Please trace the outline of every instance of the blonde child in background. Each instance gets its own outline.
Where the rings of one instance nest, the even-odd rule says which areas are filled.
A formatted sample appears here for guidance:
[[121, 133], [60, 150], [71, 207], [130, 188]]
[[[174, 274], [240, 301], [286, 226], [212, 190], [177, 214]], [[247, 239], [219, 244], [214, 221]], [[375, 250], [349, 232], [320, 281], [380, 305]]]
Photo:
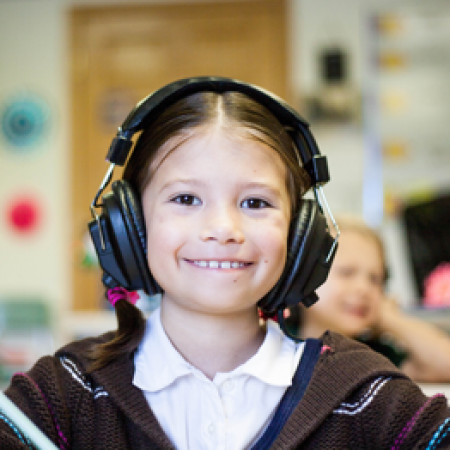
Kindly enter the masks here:
[[[286, 305], [284, 292], [277, 292], [293, 252], [293, 236], [304, 237], [300, 208], [311, 204], [301, 198], [313, 181], [300, 164], [313, 140], [301, 118], [286, 121], [295, 116], [283, 102], [265, 91], [235, 80], [208, 78], [181, 80], [146, 98], [123, 125], [115, 142], [123, 150], [131, 122], [141, 133], [124, 171], [124, 179], [112, 185], [114, 197], [102, 197], [111, 214], [96, 248], [105, 253], [104, 269], [109, 301], [116, 307], [118, 331], [69, 344], [54, 355], [40, 359], [29, 372], [14, 375], [6, 394], [61, 449], [105, 450], [118, 449], [227, 449], [321, 449], [450, 448], [450, 417], [445, 396], [425, 397], [420, 388], [384, 358], [359, 343], [335, 333], [301, 342], [291, 339], [271, 319], [261, 327], [257, 307], [282, 315]], [[130, 283], [120, 273], [135, 264], [134, 274], [148, 270], [162, 290], [161, 305], [146, 321], [134, 304], [135, 298], [123, 289]], [[3, 449], [32, 449], [22, 431], [7, 417], [0, 415], [0, 441]], [[329, 253], [314, 248], [320, 233], [316, 230], [306, 256], [318, 256], [320, 266]], [[119, 267], [111, 263], [111, 246], [117, 245]], [[124, 217], [115, 226], [117, 241], [111, 240], [113, 223], [121, 211]], [[294, 288], [290, 298], [299, 302], [302, 291]], [[125, 284], [114, 287], [113, 274]], [[133, 253], [123, 246], [125, 241], [133, 244]], [[134, 250], [143, 258], [133, 260]], [[304, 266], [298, 274], [309, 273]], [[297, 136], [301, 131], [308, 142]], [[327, 234], [327, 243], [334, 240]]]
[[384, 288], [387, 275], [383, 243], [377, 233], [357, 217], [346, 216], [338, 219], [339, 228], [341, 232], [338, 251], [327, 280], [317, 291], [320, 300], [308, 309], [300, 308], [300, 335], [304, 338], [321, 336], [326, 330], [332, 330], [366, 343], [375, 350], [385, 355], [405, 373], [417, 382], [450, 382], [450, 336], [440, 329], [420, 319], [410, 316], [399, 308], [394, 300], [385, 296]]

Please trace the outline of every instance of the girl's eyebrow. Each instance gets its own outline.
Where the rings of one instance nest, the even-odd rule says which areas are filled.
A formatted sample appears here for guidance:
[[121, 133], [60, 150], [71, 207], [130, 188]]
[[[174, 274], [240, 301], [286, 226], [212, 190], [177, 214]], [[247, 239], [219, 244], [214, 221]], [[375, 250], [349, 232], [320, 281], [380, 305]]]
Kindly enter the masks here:
[[159, 193], [160, 193], [174, 185], [179, 184], [184, 184], [196, 186], [201, 186], [205, 184], [199, 180], [195, 179], [194, 179], [175, 178], [177, 179], [170, 180], [165, 183], [164, 184], [159, 191]]
[[264, 182], [246, 182], [241, 184], [241, 188], [244, 189], [258, 189], [266, 191], [268, 191], [272, 194], [278, 197], [279, 197], [283, 196], [279, 188], [274, 186], [270, 183]]
[[[279, 188], [274, 186], [269, 182], [262, 182], [250, 181], [248, 182], [244, 182], [239, 184], [239, 189], [245, 190], [250, 189], [248, 190], [254, 189], [268, 191], [272, 195], [281, 198], [282, 194]], [[195, 179], [177, 178], [172, 180], [167, 181], [161, 188], [159, 192], [160, 193], [176, 184], [182, 184], [191, 186], [196, 187], [204, 187], [206, 184], [202, 181]]]

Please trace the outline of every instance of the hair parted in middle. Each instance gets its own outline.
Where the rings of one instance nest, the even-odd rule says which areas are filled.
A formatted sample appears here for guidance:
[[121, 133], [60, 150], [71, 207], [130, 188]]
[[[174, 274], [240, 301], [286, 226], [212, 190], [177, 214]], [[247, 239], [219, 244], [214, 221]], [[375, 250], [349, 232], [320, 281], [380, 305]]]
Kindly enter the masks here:
[[198, 128], [219, 124], [222, 130], [233, 136], [239, 136], [261, 142], [270, 147], [279, 154], [287, 170], [287, 186], [291, 201], [291, 212], [295, 213], [299, 208], [303, 194], [308, 190], [311, 184], [310, 178], [302, 167], [296, 148], [288, 132], [268, 109], [242, 93], [236, 92], [226, 92], [222, 94], [211, 92], [201, 92], [189, 96], [178, 101], [164, 110], [152, 124], [142, 132], [128, 161], [122, 178], [128, 181], [138, 193], [142, 193], [157, 168], [151, 166], [161, 146], [162, 147], [170, 138], [186, 134], [187, 140], [190, 132]]

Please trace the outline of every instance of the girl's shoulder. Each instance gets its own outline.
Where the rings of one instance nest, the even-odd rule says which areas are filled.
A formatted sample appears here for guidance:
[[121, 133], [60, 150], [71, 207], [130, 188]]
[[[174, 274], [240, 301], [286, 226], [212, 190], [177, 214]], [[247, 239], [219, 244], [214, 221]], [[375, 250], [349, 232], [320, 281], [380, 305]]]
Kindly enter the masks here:
[[374, 337], [370, 336], [361, 336], [356, 339], [366, 345], [376, 352], [384, 356], [390, 360], [396, 367], [401, 367], [402, 363], [408, 358], [408, 353], [398, 346], [394, 340], [389, 338], [389, 336]]
[[388, 359], [374, 351], [364, 344], [334, 332], [326, 332], [321, 338], [322, 345], [321, 354], [316, 365], [310, 384], [326, 391], [331, 398], [343, 401], [360, 387], [366, 384], [370, 385], [375, 379], [409, 379]]
[[[416, 443], [424, 444], [423, 448], [437, 440], [443, 443], [444, 436], [449, 431], [450, 419], [445, 397], [439, 395], [428, 399], [416, 384], [400, 371], [386, 358], [370, 349], [366, 345], [332, 332], [327, 332], [321, 338], [321, 353], [304, 394], [286, 425], [283, 437], [297, 429], [296, 440], [300, 448], [306, 441], [312, 444], [301, 448], [329, 448], [330, 439], [343, 439], [332, 448], [348, 448], [349, 443], [363, 441], [367, 443], [366, 436], [372, 436], [370, 441], [374, 448], [417, 448]], [[327, 427], [321, 427], [326, 421]], [[410, 421], [414, 417], [414, 424]]]
[[334, 361], [337, 362], [343, 360], [352, 359], [355, 366], [359, 366], [361, 363], [368, 364], [371, 369], [393, 370], [399, 373], [401, 373], [393, 363], [392, 363], [384, 356], [375, 351], [365, 343], [361, 341], [347, 337], [335, 332], [327, 331], [320, 338], [323, 343], [322, 353], [334, 356]]

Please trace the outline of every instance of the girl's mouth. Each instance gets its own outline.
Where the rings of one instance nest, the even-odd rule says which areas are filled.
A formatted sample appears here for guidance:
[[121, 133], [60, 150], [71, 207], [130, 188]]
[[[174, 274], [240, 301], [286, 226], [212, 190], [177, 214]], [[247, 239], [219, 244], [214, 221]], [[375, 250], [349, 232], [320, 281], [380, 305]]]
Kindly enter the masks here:
[[186, 260], [189, 262], [197, 266], [202, 268], [219, 269], [236, 269], [244, 267], [251, 265], [251, 263], [238, 261], [231, 261], [197, 260]]
[[368, 315], [368, 308], [362, 307], [350, 307], [352, 308], [347, 308], [347, 313], [351, 315], [356, 317], [363, 318]]

